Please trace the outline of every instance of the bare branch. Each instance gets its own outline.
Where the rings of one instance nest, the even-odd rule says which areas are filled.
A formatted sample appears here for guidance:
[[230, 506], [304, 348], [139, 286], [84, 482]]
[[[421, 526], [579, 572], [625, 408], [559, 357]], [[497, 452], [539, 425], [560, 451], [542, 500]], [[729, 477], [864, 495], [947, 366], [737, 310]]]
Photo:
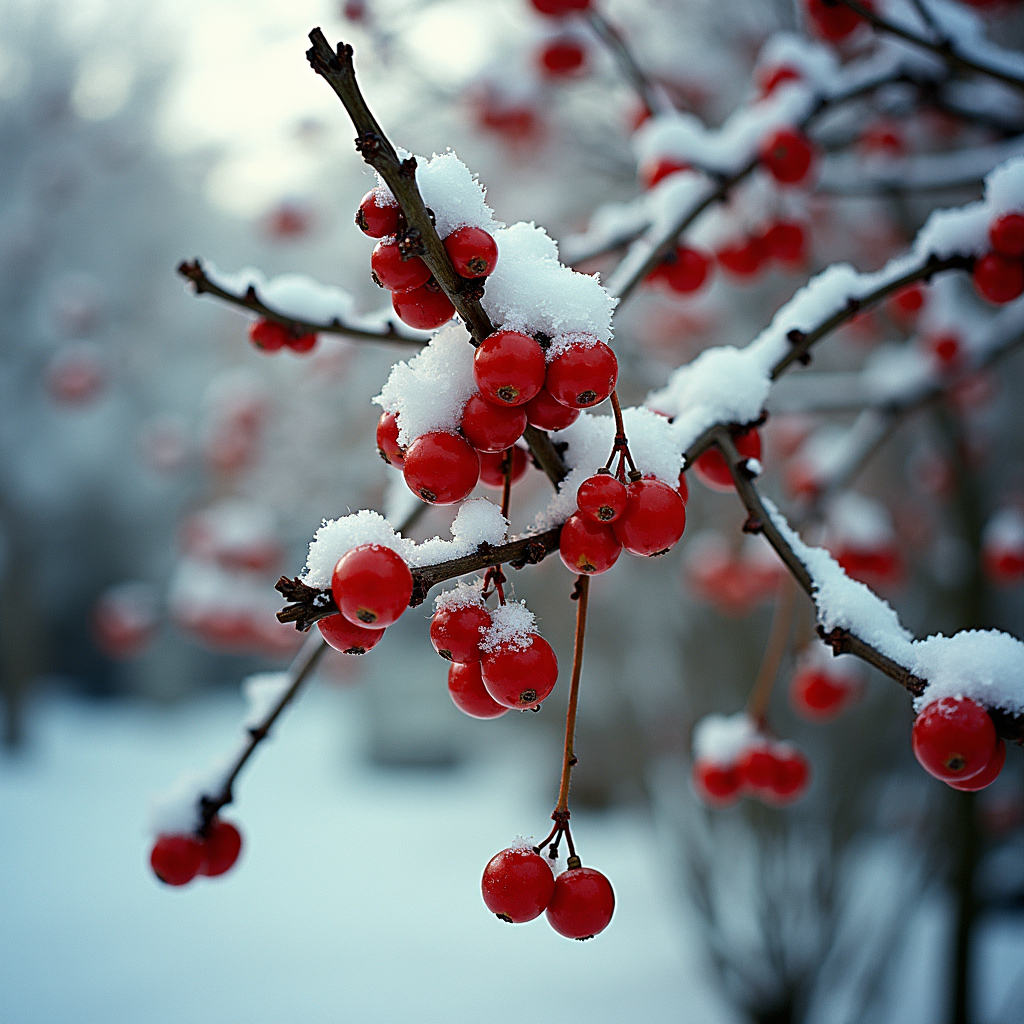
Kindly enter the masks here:
[[663, 94], [650, 80], [642, 70], [636, 60], [621, 31], [595, 9], [591, 8], [588, 15], [589, 24], [611, 53], [624, 77], [628, 80], [649, 113], [655, 114], [672, 109]]

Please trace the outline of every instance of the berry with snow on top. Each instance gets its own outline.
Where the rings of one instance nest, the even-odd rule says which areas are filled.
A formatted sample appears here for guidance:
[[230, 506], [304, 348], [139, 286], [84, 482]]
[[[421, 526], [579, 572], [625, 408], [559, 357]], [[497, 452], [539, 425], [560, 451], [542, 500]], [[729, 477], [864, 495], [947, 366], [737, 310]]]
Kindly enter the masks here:
[[457, 274], [462, 277], [472, 279], [485, 277], [493, 273], [498, 257], [498, 248], [493, 237], [483, 229], [471, 226], [465, 226], [456, 230], [445, 238], [443, 244]]
[[615, 388], [618, 374], [618, 364], [616, 356], [609, 346], [599, 341], [592, 344], [572, 345], [554, 358], [547, 367], [545, 386], [556, 400], [567, 407], [579, 409], [592, 407], [605, 400]]
[[[694, 470], [699, 480], [712, 490], [727, 493], [734, 488], [732, 475], [724, 457], [717, 447], [713, 447], [700, 454], [694, 465]], [[762, 446], [759, 432], [756, 428], [750, 427], [734, 436], [733, 440], [739, 454], [744, 460], [749, 459], [761, 460]]]
[[386, 463], [402, 468], [404, 462], [405, 448], [398, 442], [399, 430], [396, 413], [392, 411], [385, 411], [380, 417], [376, 430], [376, 442], [378, 452]]
[[433, 431], [416, 438], [406, 451], [403, 469], [405, 480], [410, 489], [424, 501], [430, 504], [445, 505], [458, 503], [468, 496], [475, 486], [480, 476], [480, 457], [470, 443], [463, 438], [443, 431]]
[[1001, 586], [1014, 586], [1024, 581], [1024, 515], [1015, 508], [1006, 508], [997, 513], [985, 527], [982, 540], [982, 563], [986, 574], [991, 581]]
[[792, 677], [790, 687], [790, 703], [796, 713], [805, 719], [814, 722], [828, 722], [841, 714], [860, 691], [859, 685], [849, 681], [845, 676], [830, 673], [824, 665], [809, 664], [800, 666]]
[[576, 421], [580, 414], [578, 409], [568, 407], [557, 401], [545, 387], [524, 406], [529, 424], [545, 431], [555, 431], [564, 429]]
[[513, 445], [522, 436], [527, 424], [527, 414], [524, 407], [500, 405], [487, 400], [479, 394], [474, 394], [467, 402], [462, 414], [460, 428], [464, 436], [478, 451], [491, 453], [502, 452]]
[[582, 514], [596, 522], [609, 523], [618, 518], [626, 508], [627, 500], [627, 486], [606, 471], [602, 471], [586, 479], [577, 489], [577, 507]]
[[804, 135], [792, 129], [782, 128], [773, 133], [763, 141], [759, 151], [762, 162], [773, 177], [781, 184], [792, 185], [804, 181], [811, 169], [815, 155], [813, 146]]
[[429, 632], [431, 643], [438, 654], [444, 659], [461, 664], [474, 664], [481, 660], [484, 652], [480, 649], [481, 633], [491, 625], [491, 615], [481, 602], [448, 606], [442, 605], [433, 616]]
[[567, 938], [583, 941], [594, 937], [607, 927], [613, 915], [615, 902], [613, 889], [605, 875], [595, 869], [579, 866], [579, 858], [570, 858], [570, 866], [575, 860], [576, 866], [571, 866], [555, 879], [554, 890], [546, 912], [547, 921], [557, 933]]
[[666, 553], [678, 542], [684, 531], [686, 519], [685, 505], [679, 492], [658, 479], [648, 477], [627, 484], [627, 507], [611, 525], [615, 535], [626, 550], [635, 555], [650, 557]]
[[1024, 294], [1024, 266], [1019, 259], [1010, 259], [995, 252], [990, 252], [978, 259], [975, 263], [972, 276], [977, 293], [993, 304], [1005, 304]]
[[616, 536], [611, 526], [576, 512], [564, 524], [560, 534], [559, 549], [561, 560], [570, 571], [579, 574], [596, 575], [608, 571], [616, 562], [622, 550], [622, 544]]
[[448, 322], [455, 315], [455, 308], [451, 301], [435, 281], [431, 280], [421, 287], [402, 292], [392, 293], [392, 307], [401, 320], [410, 327], [421, 330], [433, 330]]
[[371, 254], [371, 268], [375, 282], [380, 286], [392, 292], [405, 292], [422, 287], [431, 277], [431, 273], [425, 262], [418, 255], [404, 258], [394, 235], [380, 239]]
[[485, 653], [480, 667], [485, 688], [494, 700], [505, 707], [525, 710], [537, 707], [551, 692], [556, 684], [558, 671], [557, 659], [549, 643], [537, 633], [528, 633], [525, 638], [516, 638], [502, 643]]
[[[504, 453], [490, 453], [484, 452], [479, 455], [480, 467], [480, 475], [479, 480], [482, 485], [501, 490], [504, 486], [505, 473], [504, 464]], [[528, 463], [526, 450], [516, 444], [512, 449], [512, 459], [510, 477], [510, 481], [513, 485], [523, 476], [526, 471]]]
[[1016, 213], [1010, 213], [1002, 216], [993, 221], [989, 227], [989, 237], [992, 248], [997, 254], [1010, 259], [1019, 259], [1024, 256], [1024, 214]]
[[335, 614], [319, 620], [317, 626], [324, 640], [335, 650], [348, 655], [361, 655], [366, 653], [379, 643], [385, 632], [384, 628], [369, 628], [352, 623], [341, 614]]
[[555, 881], [551, 868], [545, 859], [529, 848], [514, 846], [499, 852], [486, 865], [481, 883], [483, 899], [489, 911], [508, 923], [524, 923], [536, 919], [549, 906], [555, 887]]
[[912, 733], [912, 743], [915, 756], [924, 769], [941, 781], [956, 782], [970, 779], [984, 770], [995, 755], [998, 738], [991, 717], [983, 706], [969, 698], [946, 697], [927, 704], [916, 717]]
[[351, 623], [365, 627], [380, 628], [389, 626], [398, 620], [409, 604], [413, 587], [412, 574], [405, 560], [391, 548], [376, 544], [363, 544], [352, 549], [340, 558], [333, 570], [331, 588], [334, 599], [342, 615]]
[[496, 702], [485, 689], [482, 678], [480, 664], [477, 662], [472, 664], [452, 663], [448, 671], [448, 689], [450, 697], [457, 708], [469, 717], [482, 720], [497, 718], [507, 713], [510, 709]]
[[767, 740], [760, 739], [743, 751], [737, 763], [737, 770], [744, 793], [764, 799], [771, 798], [774, 794], [776, 783], [777, 760]]
[[692, 778], [695, 791], [702, 802], [712, 807], [723, 808], [734, 804], [741, 796], [741, 781], [735, 764], [726, 765], [706, 759], [696, 758], [693, 763]]
[[361, 200], [356, 213], [355, 222], [361, 231], [370, 237], [379, 239], [396, 234], [401, 226], [402, 216], [401, 209], [393, 199], [379, 187], [368, 192]]
[[524, 405], [539, 393], [545, 382], [546, 364], [543, 349], [534, 338], [516, 331], [500, 330], [487, 337], [476, 350], [474, 357], [474, 377], [482, 395], [493, 403], [514, 406]]

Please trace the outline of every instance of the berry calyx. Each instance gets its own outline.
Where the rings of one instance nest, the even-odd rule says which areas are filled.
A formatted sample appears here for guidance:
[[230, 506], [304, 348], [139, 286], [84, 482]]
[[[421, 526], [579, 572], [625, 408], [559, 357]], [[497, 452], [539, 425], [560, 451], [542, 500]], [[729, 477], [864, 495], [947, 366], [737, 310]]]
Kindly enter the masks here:
[[574, 345], [553, 359], [547, 368], [545, 386], [554, 398], [563, 405], [576, 409], [589, 408], [605, 400], [614, 391], [619, 365], [612, 349], [601, 341], [589, 345]]
[[700, 799], [705, 803], [714, 807], [726, 807], [736, 802], [740, 795], [741, 785], [739, 774], [735, 765], [726, 765], [699, 758], [694, 761], [692, 773], [693, 785]]
[[406, 450], [403, 471], [407, 486], [425, 502], [441, 505], [454, 504], [466, 498], [476, 485], [480, 475], [480, 459], [475, 449], [463, 438], [440, 430], [419, 436]]
[[524, 709], [536, 707], [551, 693], [557, 680], [557, 659], [549, 643], [537, 633], [530, 633], [525, 637], [526, 647], [519, 647], [513, 642], [506, 642], [485, 654], [481, 664], [484, 687], [494, 700], [506, 707]]
[[242, 846], [242, 838], [238, 829], [231, 823], [223, 820], [218, 817], [214, 817], [207, 828], [203, 838], [204, 858], [198, 874], [210, 877], [216, 877], [228, 871], [236, 862]]
[[402, 215], [400, 208], [389, 195], [378, 187], [368, 192], [361, 200], [355, 215], [355, 223], [364, 234], [379, 239], [396, 233], [401, 225]]
[[482, 632], [491, 625], [491, 614], [482, 604], [473, 603], [452, 607], [441, 607], [433, 616], [429, 632], [431, 643], [438, 654], [446, 660], [465, 665], [476, 663], [482, 659], [483, 653], [479, 646]]
[[578, 418], [580, 413], [578, 409], [568, 407], [557, 401], [545, 387], [540, 390], [537, 395], [524, 406], [528, 423], [540, 429], [548, 431], [555, 431], [564, 429], [572, 424]]
[[610, 523], [617, 519], [627, 507], [627, 490], [624, 484], [606, 471], [597, 473], [584, 481], [577, 490], [577, 507], [582, 514], [595, 522]]
[[499, 852], [486, 865], [481, 882], [482, 896], [488, 909], [506, 923], [525, 923], [539, 917], [550, 903], [555, 887], [555, 880], [550, 867], [544, 858], [527, 848], [512, 847]]
[[623, 549], [611, 526], [575, 512], [563, 525], [560, 535], [559, 550], [562, 561], [571, 572], [578, 574], [596, 575], [605, 572], [614, 565]]
[[699, 290], [705, 282], [712, 266], [710, 258], [699, 250], [679, 245], [673, 254], [661, 263], [651, 275], [654, 280], [664, 282], [671, 291], [678, 294], [687, 294]]
[[384, 628], [367, 628], [352, 623], [341, 614], [335, 614], [319, 620], [317, 626], [324, 640], [335, 650], [348, 655], [361, 655], [366, 653], [379, 643], [385, 632]]
[[455, 307], [437, 283], [432, 280], [421, 287], [402, 292], [395, 292], [392, 296], [392, 306], [399, 318], [410, 327], [421, 330], [432, 330], [448, 322], [455, 313]]
[[404, 462], [405, 448], [399, 444], [399, 430], [396, 412], [386, 410], [380, 417], [376, 430], [376, 441], [378, 453], [386, 463], [401, 468]]
[[587, 10], [590, 4], [590, 0], [531, 0], [532, 5], [539, 13], [549, 17], [560, 18], [575, 13]]
[[342, 615], [352, 623], [364, 627], [383, 628], [395, 623], [408, 606], [412, 595], [413, 581], [411, 572], [405, 560], [391, 548], [375, 544], [362, 544], [350, 550], [340, 558], [333, 570], [331, 588], [334, 599]]
[[487, 337], [474, 353], [474, 377], [483, 397], [497, 404], [515, 406], [524, 405], [538, 394], [544, 385], [546, 369], [545, 357], [540, 345], [534, 338], [516, 331], [502, 330]]
[[499, 405], [485, 399], [479, 394], [474, 394], [467, 402], [462, 415], [460, 428], [464, 436], [478, 451], [491, 453], [502, 452], [513, 445], [522, 436], [527, 424], [527, 414], [524, 407], [518, 406]]
[[443, 244], [457, 274], [465, 278], [479, 278], [489, 276], [494, 269], [498, 258], [498, 248], [492, 236], [486, 231], [478, 227], [466, 226], [454, 231], [444, 239]]
[[193, 834], [165, 834], [158, 836], [151, 851], [150, 860], [151, 867], [158, 879], [168, 885], [177, 886], [185, 885], [198, 875], [204, 859], [204, 845], [200, 838]]
[[376, 283], [392, 292], [402, 292], [421, 287], [430, 279], [431, 273], [425, 262], [418, 256], [403, 258], [400, 248], [394, 236], [389, 236], [380, 240], [374, 248], [371, 258], [371, 267]]
[[976, 260], [972, 276], [976, 290], [982, 297], [995, 304], [1003, 304], [1018, 298], [1024, 291], [1024, 265], [1018, 260], [1009, 259], [993, 251]]
[[565, 937], [582, 941], [593, 937], [604, 930], [612, 918], [615, 902], [613, 889], [607, 878], [596, 869], [579, 866], [579, 859], [570, 857], [570, 865], [575, 861], [577, 866], [571, 866], [554, 880], [554, 890], [546, 910], [547, 920], [554, 930]]
[[685, 528], [686, 516], [685, 503], [677, 490], [655, 478], [645, 478], [627, 484], [627, 504], [625, 509], [611, 525], [615, 535], [626, 550], [635, 555], [650, 557], [666, 553], [678, 542]]
[[760, 150], [760, 156], [763, 163], [772, 176], [781, 184], [796, 184], [804, 180], [811, 168], [814, 157], [814, 150], [806, 136], [791, 129], [783, 128], [773, 133], [763, 141]]
[[505, 714], [510, 709], [499, 704], [489, 695], [484, 687], [479, 663], [468, 664], [454, 663], [448, 669], [448, 689], [450, 697], [457, 708], [470, 717], [483, 720], [495, 718]]
[[[707, 450], [699, 456], [694, 465], [694, 470], [699, 480], [712, 490], [727, 492], [733, 489], [732, 475], [724, 457], [716, 446]], [[739, 454], [748, 459], [760, 459], [762, 451], [760, 436], [756, 428], [752, 427], [734, 436], [733, 440]]]
[[994, 754], [988, 764], [982, 771], [970, 778], [960, 781], [947, 781], [947, 785], [954, 789], [965, 792], [977, 792], [991, 784], [999, 775], [1004, 765], [1006, 756], [1006, 745], [1004, 740], [1000, 737], [997, 741]]
[[[479, 457], [480, 461], [480, 483], [487, 487], [500, 489], [504, 487], [504, 452], [497, 453], [481, 453]], [[517, 445], [512, 448], [512, 461], [510, 477], [512, 484], [516, 483], [524, 474], [527, 468], [527, 454], [525, 450]]]
[[994, 756], [998, 738], [991, 718], [985, 708], [970, 698], [946, 697], [928, 704], [918, 715], [913, 727], [912, 744], [915, 755], [925, 770], [942, 781], [955, 782], [969, 779], [978, 774], [988, 765]]
[[1024, 214], [1012, 213], [1001, 216], [991, 223], [989, 230], [989, 237], [993, 250], [998, 254], [1010, 259], [1020, 259], [1024, 254]]
[[552, 78], [568, 77], [582, 73], [586, 65], [586, 51], [577, 39], [569, 37], [550, 40], [538, 54], [538, 65], [542, 74]]
[[770, 257], [788, 268], [800, 267], [806, 261], [807, 255], [806, 233], [803, 226], [797, 221], [778, 221], [771, 225], [763, 235], [764, 248]]

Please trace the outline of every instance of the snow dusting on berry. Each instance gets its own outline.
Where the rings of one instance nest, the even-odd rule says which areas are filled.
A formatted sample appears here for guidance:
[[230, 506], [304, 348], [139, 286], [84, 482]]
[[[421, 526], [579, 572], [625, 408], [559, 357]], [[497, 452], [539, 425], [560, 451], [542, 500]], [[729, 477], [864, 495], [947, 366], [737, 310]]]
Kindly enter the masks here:
[[535, 616], [526, 606], [525, 601], [517, 602], [512, 601], [500, 606], [491, 612], [491, 625], [484, 633], [480, 645], [481, 649], [490, 652], [501, 646], [506, 646], [518, 650], [525, 650], [533, 644], [531, 634], [535, 632]]
[[720, 765], [734, 765], [743, 752], [751, 745], [758, 735], [756, 725], [744, 711], [730, 716], [719, 714], [710, 714], [701, 719], [694, 728], [692, 740], [693, 757]]

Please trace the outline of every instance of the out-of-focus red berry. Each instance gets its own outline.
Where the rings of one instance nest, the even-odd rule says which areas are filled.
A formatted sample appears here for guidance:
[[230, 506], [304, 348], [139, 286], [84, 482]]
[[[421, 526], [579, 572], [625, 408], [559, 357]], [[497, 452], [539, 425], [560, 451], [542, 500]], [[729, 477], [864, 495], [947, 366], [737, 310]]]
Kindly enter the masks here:
[[238, 829], [231, 823], [223, 820], [215, 816], [210, 823], [203, 838], [204, 855], [199, 874], [209, 877], [216, 877], [228, 871], [236, 862], [242, 848], [242, 838]]
[[[863, 17], [841, 3], [830, 3], [825, 0], [804, 0], [804, 6], [812, 28], [819, 37], [831, 42], [836, 42], [846, 38], [863, 23]], [[870, 0], [861, 0], [865, 8], [872, 9], [873, 5]]]
[[1009, 259], [1020, 259], [1024, 254], [1024, 215], [1017, 213], [1010, 213], [1002, 216], [993, 221], [989, 228], [989, 236], [994, 252]]
[[177, 886], [185, 885], [198, 875], [203, 862], [204, 853], [203, 844], [199, 837], [193, 834], [160, 834], [151, 850], [150, 863], [153, 871], [160, 880], [168, 885]]
[[736, 802], [740, 795], [741, 785], [738, 771], [735, 765], [725, 765], [699, 758], [694, 761], [692, 776], [694, 788], [703, 802], [714, 807], [726, 807]]
[[1019, 260], [1009, 259], [992, 251], [976, 261], [973, 272], [973, 280], [976, 290], [982, 297], [995, 304], [1003, 304], [1018, 298], [1024, 291], [1024, 266]]
[[538, 66], [543, 75], [553, 78], [569, 77], [582, 74], [586, 67], [586, 51], [578, 39], [570, 37], [552, 39], [544, 45], [538, 55]]
[[640, 166], [639, 173], [642, 184], [645, 189], [650, 189], [666, 178], [673, 174], [690, 169], [690, 164], [678, 158], [668, 157], [662, 157], [655, 160], [646, 162]]
[[772, 176], [781, 184], [796, 184], [806, 179], [814, 160], [814, 150], [809, 140], [802, 134], [794, 130], [784, 128], [776, 131], [763, 141], [760, 150], [761, 160]]
[[[725, 493], [731, 491], [734, 485], [729, 467], [720, 451], [715, 446], [701, 454], [695, 462], [694, 470], [699, 480], [711, 489]], [[756, 428], [751, 427], [733, 437], [738, 453], [745, 458], [760, 460], [762, 449], [760, 435]]]

